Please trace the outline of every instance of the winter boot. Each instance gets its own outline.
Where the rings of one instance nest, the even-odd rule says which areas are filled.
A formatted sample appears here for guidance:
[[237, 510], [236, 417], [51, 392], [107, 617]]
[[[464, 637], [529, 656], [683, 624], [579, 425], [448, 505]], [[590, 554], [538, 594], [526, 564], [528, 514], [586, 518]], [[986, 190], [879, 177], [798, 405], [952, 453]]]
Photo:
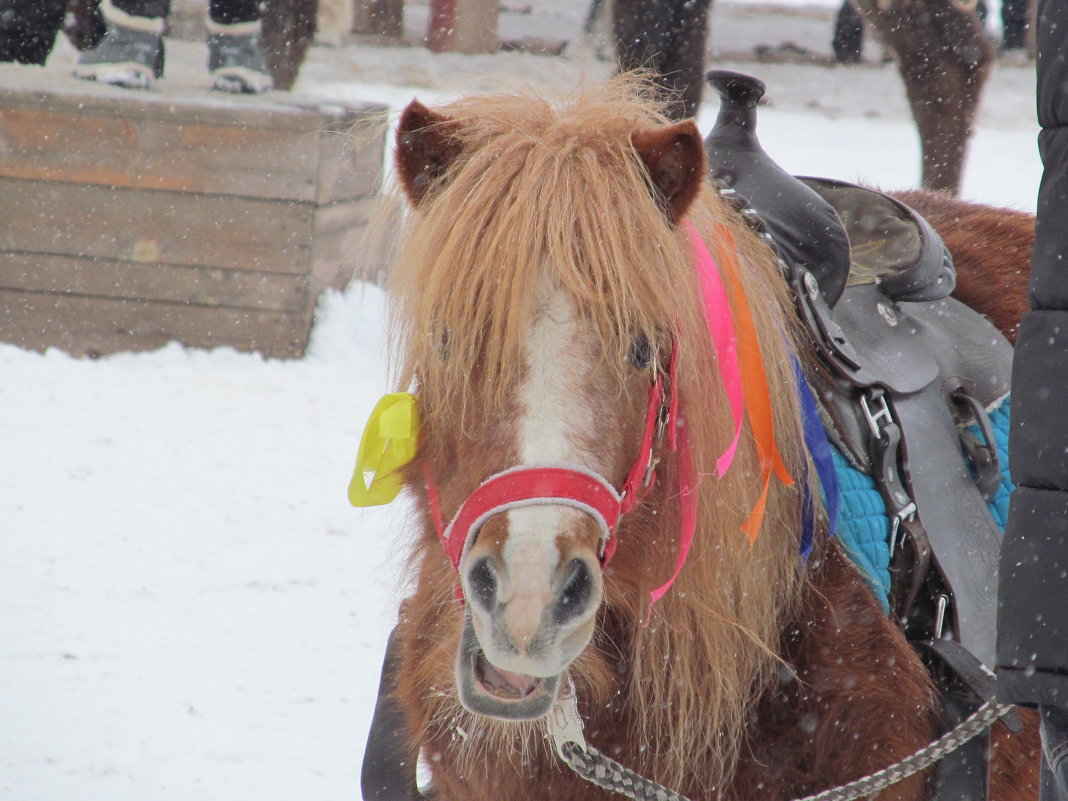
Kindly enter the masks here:
[[127, 13], [113, 6], [109, 0], [105, 0], [102, 9], [106, 25], [106, 34], [98, 46], [83, 53], [79, 58], [73, 74], [79, 78], [98, 81], [128, 88], [149, 88], [153, 79], [163, 75], [164, 56], [163, 33], [164, 22], [162, 18], [141, 17]]
[[236, 93], [262, 93], [273, 89], [273, 81], [265, 65], [260, 45], [261, 24], [258, 20], [228, 24], [217, 23], [208, 18], [209, 69], [213, 77], [214, 90]]

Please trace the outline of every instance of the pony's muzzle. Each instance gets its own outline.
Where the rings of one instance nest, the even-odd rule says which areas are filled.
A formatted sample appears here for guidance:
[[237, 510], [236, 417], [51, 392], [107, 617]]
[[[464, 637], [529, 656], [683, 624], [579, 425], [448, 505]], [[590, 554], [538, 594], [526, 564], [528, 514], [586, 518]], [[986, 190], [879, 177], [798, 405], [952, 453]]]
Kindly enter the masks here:
[[565, 668], [587, 644], [602, 590], [599, 564], [594, 553], [584, 554], [573, 553], [553, 562], [517, 559], [508, 563], [496, 555], [480, 553], [477, 547], [461, 567], [462, 583], [474, 630], [486, 655], [495, 666], [504, 670], [535, 676], [555, 675]]
[[560, 676], [588, 645], [594, 630], [597, 609], [603, 593], [599, 562], [594, 548], [538, 548], [526, 553], [510, 553], [510, 560], [488, 540], [472, 547], [461, 564], [461, 580], [467, 602], [467, 612], [457, 667], [457, 679], [462, 703], [471, 711], [503, 719], [531, 719], [547, 714], [554, 698]]
[[[538, 620], [538, 625], [523, 636], [516, 636], [516, 632], [512, 632], [509, 637], [516, 648], [527, 648], [537, 639], [538, 631], [547, 623], [556, 626], [564, 626], [589, 614], [592, 601], [599, 591], [599, 582], [596, 577], [597, 565], [591, 566], [586, 559], [572, 557], [560, 570], [559, 586], [555, 595], [550, 597], [546, 608], [538, 616], [548, 620]], [[498, 569], [494, 564], [494, 560], [487, 556], [477, 560], [466, 573], [465, 586], [469, 600], [491, 616], [505, 611], [500, 608]], [[512, 604], [520, 603], [528, 599], [513, 596]], [[513, 619], [520, 615], [512, 614]]]

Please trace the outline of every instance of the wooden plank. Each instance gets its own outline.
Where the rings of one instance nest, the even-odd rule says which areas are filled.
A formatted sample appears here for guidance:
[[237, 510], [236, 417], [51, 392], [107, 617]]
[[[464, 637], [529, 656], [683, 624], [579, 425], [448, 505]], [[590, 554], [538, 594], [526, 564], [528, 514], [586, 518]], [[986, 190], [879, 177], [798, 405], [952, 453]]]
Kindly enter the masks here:
[[342, 229], [322, 233], [316, 237], [312, 262], [312, 270], [309, 280], [309, 299], [314, 303], [319, 293], [328, 288], [343, 289], [351, 281], [355, 268], [362, 265], [360, 258], [360, 252], [366, 227], [361, 227]]
[[[369, 118], [384, 117], [384, 108], [367, 104], [341, 104], [285, 95], [285, 102], [234, 98], [220, 101], [203, 93], [193, 96], [167, 93], [167, 103], [148, 93], [132, 93], [77, 81], [62, 91], [39, 88], [0, 88], [0, 176], [33, 179], [316, 201], [317, 183], [325, 174], [317, 162], [322, 157], [320, 141], [330, 131], [346, 131]], [[343, 188], [321, 202], [365, 194], [380, 170], [380, 136], [378, 162], [372, 154], [367, 162], [335, 162], [330, 169], [344, 165], [348, 171], [331, 179]], [[10, 74], [25, 81], [32, 69]], [[346, 180], [359, 184], [354, 190], [347, 187]], [[371, 177], [359, 174], [370, 165]]]
[[[0, 202], [6, 217], [0, 228], [0, 338], [38, 349], [54, 345], [81, 354], [152, 348], [174, 339], [205, 348], [225, 344], [281, 356], [302, 354], [315, 301], [322, 288], [347, 284], [382, 162], [385, 110], [364, 105], [327, 103], [275, 93], [268, 97], [240, 98], [193, 92], [139, 93], [0, 65]], [[351, 133], [355, 124], [378, 114], [376, 134]]]
[[302, 356], [306, 346], [308, 330], [302, 315], [277, 311], [233, 310], [224, 308], [145, 301], [103, 299], [6, 290], [0, 290], [0, 339], [35, 351], [55, 346], [77, 356], [92, 356], [123, 351], [138, 351], [155, 349], [175, 340], [193, 347], [210, 348], [225, 345], [244, 351], [259, 351], [270, 357], [295, 358]]
[[[396, 238], [401, 218], [399, 209], [395, 216], [387, 215], [375, 223], [372, 230], [370, 220], [371, 215], [377, 213], [378, 198], [368, 197], [355, 202], [330, 204], [316, 209], [315, 220], [316, 231], [312, 259], [312, 272], [315, 286], [329, 286], [344, 287], [354, 278], [384, 286], [389, 270], [391, 256], [391, 244]], [[360, 221], [356, 230], [348, 231], [354, 219]]]
[[0, 138], [5, 147], [0, 173], [4, 177], [267, 198], [315, 200], [317, 174], [317, 134], [274, 129], [207, 125], [189, 122], [136, 119], [103, 115], [78, 115], [47, 109], [0, 108]]
[[306, 306], [307, 280], [304, 276], [200, 267], [189, 267], [155, 263], [141, 264], [114, 260], [32, 253], [0, 253], [0, 288], [107, 298], [122, 298], [303, 313]]
[[309, 301], [313, 306], [319, 293], [328, 287], [343, 289], [350, 282], [357, 267], [363, 270], [363, 263], [367, 258], [366, 251], [368, 244], [365, 240], [369, 210], [374, 204], [373, 198], [365, 198], [355, 201], [341, 202], [318, 207], [315, 212], [313, 245], [309, 286]]
[[334, 122], [355, 122], [369, 113], [379, 113], [383, 107], [368, 103], [338, 103], [280, 93], [261, 95], [237, 95], [171, 88], [166, 92], [135, 92], [102, 84], [57, 76], [53, 71], [28, 69], [15, 65], [0, 65], [0, 108], [44, 108], [77, 116], [83, 114], [147, 120], [169, 120], [223, 127], [233, 126], [289, 130], [296, 132], [313, 133]]
[[295, 274], [306, 274], [309, 266], [314, 207], [310, 204], [163, 191], [112, 189], [107, 187], [0, 178], [0, 208], [5, 209], [5, 223], [0, 228], [0, 250], [94, 257], [142, 263], [149, 262]]
[[315, 214], [315, 229], [308, 285], [306, 313], [310, 326], [319, 295], [328, 288], [343, 289], [350, 283], [355, 269], [366, 257], [364, 253], [368, 211], [374, 201], [370, 197], [358, 200], [331, 204], [317, 208]]
[[375, 192], [382, 173], [384, 142], [387, 129], [385, 116], [354, 125], [347, 124], [323, 131], [319, 137], [318, 163], [316, 204], [324, 204], [368, 196]]
[[313, 216], [314, 224], [314, 236], [326, 231], [332, 231], [366, 224], [376, 203], [376, 199], [372, 197], [363, 197], [357, 199], [331, 203], [315, 207]]

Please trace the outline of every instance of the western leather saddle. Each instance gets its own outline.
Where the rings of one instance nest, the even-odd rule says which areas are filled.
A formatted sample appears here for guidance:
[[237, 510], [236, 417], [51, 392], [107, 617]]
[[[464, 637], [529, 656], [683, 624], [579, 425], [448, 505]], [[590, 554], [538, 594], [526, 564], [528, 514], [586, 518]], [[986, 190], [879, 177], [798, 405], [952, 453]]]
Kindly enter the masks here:
[[[705, 141], [713, 183], [777, 252], [816, 357], [806, 367], [829, 437], [854, 467], [873, 477], [891, 520], [887, 534], [891, 556], [891, 609], [942, 689], [947, 730], [992, 697], [996, 628], [997, 563], [1002, 534], [984, 502], [1002, 483], [1001, 467], [987, 411], [1006, 401], [1010, 386], [1013, 346], [983, 317], [950, 296], [956, 282], [952, 259], [937, 233], [915, 211], [885, 194], [841, 181], [790, 176], [762, 150], [755, 134], [756, 107], [766, 88], [758, 79], [737, 73], [716, 70], [707, 76], [722, 102], [716, 125]], [[940, 801], [986, 798], [988, 739], [981, 738], [940, 762], [932, 796]]]

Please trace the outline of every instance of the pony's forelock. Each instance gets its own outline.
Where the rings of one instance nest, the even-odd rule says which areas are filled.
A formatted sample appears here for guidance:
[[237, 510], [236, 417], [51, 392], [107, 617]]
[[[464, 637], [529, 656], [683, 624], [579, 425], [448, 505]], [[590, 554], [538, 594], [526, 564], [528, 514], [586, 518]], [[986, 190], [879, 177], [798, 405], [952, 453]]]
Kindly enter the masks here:
[[[673, 312], [679, 287], [664, 286], [667, 265], [680, 260], [682, 243], [666, 226], [648, 187], [648, 177], [629, 142], [632, 134], [665, 122], [657, 108], [633, 95], [644, 85], [632, 79], [614, 81], [559, 108], [537, 97], [509, 95], [458, 101], [440, 110], [461, 142], [461, 155], [428, 195], [424, 206], [411, 215], [391, 281], [397, 311], [396, 330], [403, 334], [403, 375], [417, 374], [430, 406], [500, 405], [523, 369], [524, 342], [538, 286], [549, 268], [552, 280], [570, 295], [604, 349], [605, 358], [621, 365], [631, 338], [640, 332], [653, 340]], [[646, 268], [630, 268], [637, 257]], [[480, 378], [475, 387], [470, 380], [476, 370]]]

